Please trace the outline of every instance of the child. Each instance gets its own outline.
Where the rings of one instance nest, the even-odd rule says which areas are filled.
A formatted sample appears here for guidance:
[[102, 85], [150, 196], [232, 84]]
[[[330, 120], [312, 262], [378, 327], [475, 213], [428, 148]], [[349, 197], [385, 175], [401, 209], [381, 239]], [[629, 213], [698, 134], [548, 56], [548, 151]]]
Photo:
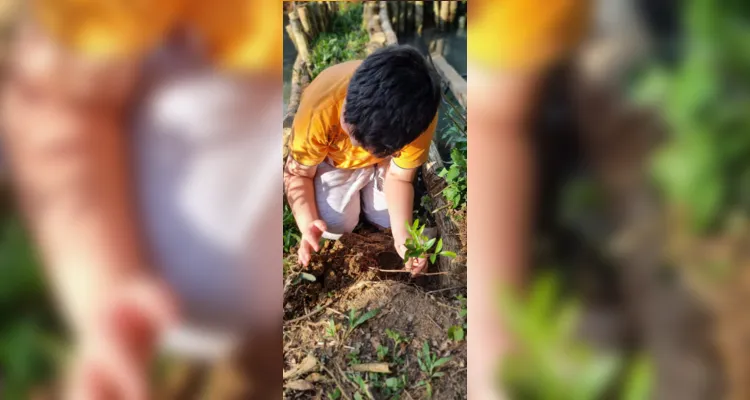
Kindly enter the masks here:
[[[405, 224], [411, 222], [414, 196], [413, 183], [417, 170], [427, 159], [437, 120], [437, 112], [441, 97], [439, 79], [425, 57], [410, 46], [390, 46], [375, 52], [363, 61], [350, 61], [333, 66], [320, 73], [304, 92], [294, 121], [289, 155], [284, 174], [288, 200], [302, 235], [298, 252], [300, 263], [307, 266], [313, 251], [319, 251], [319, 238], [336, 239], [344, 233], [352, 231], [358, 223], [361, 210], [370, 222], [382, 228], [392, 228], [396, 251], [404, 258], [407, 233]], [[425, 259], [407, 261], [407, 267], [415, 275], [421, 273], [427, 264]]]

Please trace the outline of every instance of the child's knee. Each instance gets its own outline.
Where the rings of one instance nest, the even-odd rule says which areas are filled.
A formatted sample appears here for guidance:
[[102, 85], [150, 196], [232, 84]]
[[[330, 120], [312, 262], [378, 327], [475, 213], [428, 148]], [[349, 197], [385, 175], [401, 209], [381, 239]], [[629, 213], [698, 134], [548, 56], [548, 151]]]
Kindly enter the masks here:
[[342, 214], [339, 216], [331, 216], [323, 219], [327, 227], [324, 237], [328, 239], [337, 240], [343, 233], [351, 233], [356, 227], [358, 223], [358, 216], [356, 218]]

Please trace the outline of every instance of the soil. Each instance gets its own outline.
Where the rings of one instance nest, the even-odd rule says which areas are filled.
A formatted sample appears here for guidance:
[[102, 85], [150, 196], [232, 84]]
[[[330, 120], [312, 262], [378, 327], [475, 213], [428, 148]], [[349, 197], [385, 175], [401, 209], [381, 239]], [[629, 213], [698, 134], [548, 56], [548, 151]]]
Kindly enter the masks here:
[[[302, 271], [315, 277], [315, 281], [287, 278], [284, 301], [285, 318], [284, 331], [285, 399], [325, 399], [337, 389], [345, 392], [341, 399], [356, 398], [355, 394], [374, 399], [427, 398], [426, 389], [417, 383], [425, 379], [417, 360], [425, 341], [437, 357], [452, 357], [438, 370], [446, 374], [432, 381], [433, 399], [466, 399], [466, 342], [449, 340], [448, 328], [465, 324], [465, 316], [459, 315], [463, 305], [455, 296], [466, 292], [453, 290], [431, 293], [425, 288], [430, 286], [429, 278], [411, 279], [408, 273], [386, 273], [379, 270], [403, 270], [403, 262], [393, 248], [393, 240], [389, 233], [374, 230], [344, 235], [339, 241], [326, 242], [320, 252], [314, 256], [310, 266]], [[375, 316], [349, 332], [348, 314], [352, 309], [358, 316], [374, 310], [379, 310]], [[390, 373], [353, 372], [356, 364], [387, 363]], [[383, 386], [387, 378], [405, 379], [406, 384], [396, 397]], [[396, 346], [386, 333], [387, 329], [398, 332], [406, 341]], [[378, 357], [378, 346], [390, 348], [387, 356]], [[353, 381], [357, 375], [364, 379], [365, 389]], [[330, 330], [331, 320], [336, 326], [336, 334]]]

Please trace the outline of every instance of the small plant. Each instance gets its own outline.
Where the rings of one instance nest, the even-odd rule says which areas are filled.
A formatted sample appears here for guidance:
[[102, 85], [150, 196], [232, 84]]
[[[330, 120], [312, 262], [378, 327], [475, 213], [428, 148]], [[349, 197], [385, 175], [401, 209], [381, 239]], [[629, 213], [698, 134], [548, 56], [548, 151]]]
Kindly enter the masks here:
[[463, 327], [459, 325], [453, 325], [455, 326], [451, 326], [448, 330], [448, 335], [449, 339], [450, 339], [457, 342], [464, 340], [465, 336], [465, 332]]
[[350, 365], [352, 365], [361, 364], [361, 360], [359, 358], [360, 353], [359, 349], [355, 348], [354, 347], [346, 356]]
[[[411, 237], [407, 239], [405, 245], [406, 247], [405, 260], [412, 258], [429, 258], [431, 263], [435, 262], [438, 255], [450, 258], [456, 258], [456, 253], [449, 251], [442, 251], [443, 245], [442, 239], [438, 240], [436, 248], [436, 238], [431, 239], [423, 235], [425, 225], [420, 226], [420, 222], [417, 218], [412, 225], [406, 224], [407, 229]], [[436, 251], [430, 252], [434, 246]]]
[[467, 177], [467, 165], [466, 152], [458, 148], [453, 148], [451, 152], [451, 165], [447, 168], [442, 169], [438, 175], [446, 181], [447, 186], [443, 189], [442, 194], [453, 209], [465, 209], [466, 205]]
[[327, 394], [327, 396], [328, 400], [338, 400], [341, 398], [342, 394], [340, 389], [338, 387], [331, 392]]
[[440, 358], [430, 350], [429, 344], [425, 341], [422, 348], [418, 353], [417, 361], [421, 370], [426, 377], [418, 383], [417, 386], [424, 386], [426, 391], [427, 397], [431, 398], [433, 394], [432, 385], [433, 380], [444, 376], [443, 372], [437, 370], [451, 360], [451, 357], [444, 357]]
[[357, 309], [352, 309], [349, 311], [348, 322], [349, 323], [345, 338], [349, 336], [356, 328], [363, 324], [370, 319], [374, 317], [380, 312], [380, 308], [376, 308], [366, 313], [360, 315]]
[[338, 333], [337, 326], [332, 317], [330, 320], [329, 318], [328, 324], [325, 331], [326, 336], [332, 338], [336, 338]]
[[389, 398], [392, 399], [401, 394], [408, 384], [406, 375], [401, 375], [398, 377], [391, 377], [386, 379], [383, 389], [383, 394]]
[[390, 349], [386, 346], [380, 345], [377, 348], [377, 357], [379, 361], [383, 361], [388, 354]]
[[397, 332], [390, 329], [386, 329], [386, 334], [393, 342], [393, 347], [392, 358], [394, 362], [399, 363], [403, 360], [398, 359], [399, 349], [403, 343], [407, 343], [407, 339]]

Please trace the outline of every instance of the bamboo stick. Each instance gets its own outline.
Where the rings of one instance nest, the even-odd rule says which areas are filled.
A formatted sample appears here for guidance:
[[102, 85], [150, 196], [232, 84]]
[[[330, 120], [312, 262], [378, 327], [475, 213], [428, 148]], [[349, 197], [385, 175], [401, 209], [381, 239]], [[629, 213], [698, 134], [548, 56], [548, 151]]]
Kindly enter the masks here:
[[439, 30], [446, 30], [449, 25], [450, 9], [450, 1], [441, 1], [440, 10], [440, 17]]
[[303, 4], [297, 6], [297, 10], [296, 10], [304, 32], [307, 36], [307, 37], [311, 39], [315, 36], [308, 12], [307, 6]]
[[454, 0], [449, 1], [449, 19], [448, 19], [450, 26], [454, 26], [456, 21], [457, 15], [458, 5], [458, 1]]
[[297, 49], [298, 53], [309, 66], [310, 57], [309, 44], [305, 35], [302, 30], [298, 15], [296, 11], [289, 12], [289, 19], [292, 32], [295, 39]]
[[424, 12], [424, 1], [415, 1], [415, 30], [418, 35], [421, 35], [423, 30]]
[[409, 1], [407, 2], [406, 3], [406, 21], [405, 26], [406, 32], [413, 32], [415, 28], [415, 24], [414, 17], [415, 19], [414, 6], [414, 2], [410, 1]]
[[320, 34], [324, 29], [321, 18], [320, 13], [319, 4], [311, 1], [308, 5], [308, 8], [310, 16], [310, 21], [313, 27], [313, 31], [315, 32], [315, 36], [313, 38]]
[[388, 1], [384, 0], [380, 2], [380, 14], [381, 26], [386, 36], [386, 45], [393, 45], [398, 43], [398, 40], [389, 19]]
[[397, 1], [398, 5], [399, 5], [398, 18], [398, 33], [402, 34], [405, 32], [406, 22], [406, 14], [407, 2], [405, 1]]
[[433, 15], [435, 27], [439, 27], [440, 4], [440, 0], [435, 0], [431, 3], [433, 3]]

